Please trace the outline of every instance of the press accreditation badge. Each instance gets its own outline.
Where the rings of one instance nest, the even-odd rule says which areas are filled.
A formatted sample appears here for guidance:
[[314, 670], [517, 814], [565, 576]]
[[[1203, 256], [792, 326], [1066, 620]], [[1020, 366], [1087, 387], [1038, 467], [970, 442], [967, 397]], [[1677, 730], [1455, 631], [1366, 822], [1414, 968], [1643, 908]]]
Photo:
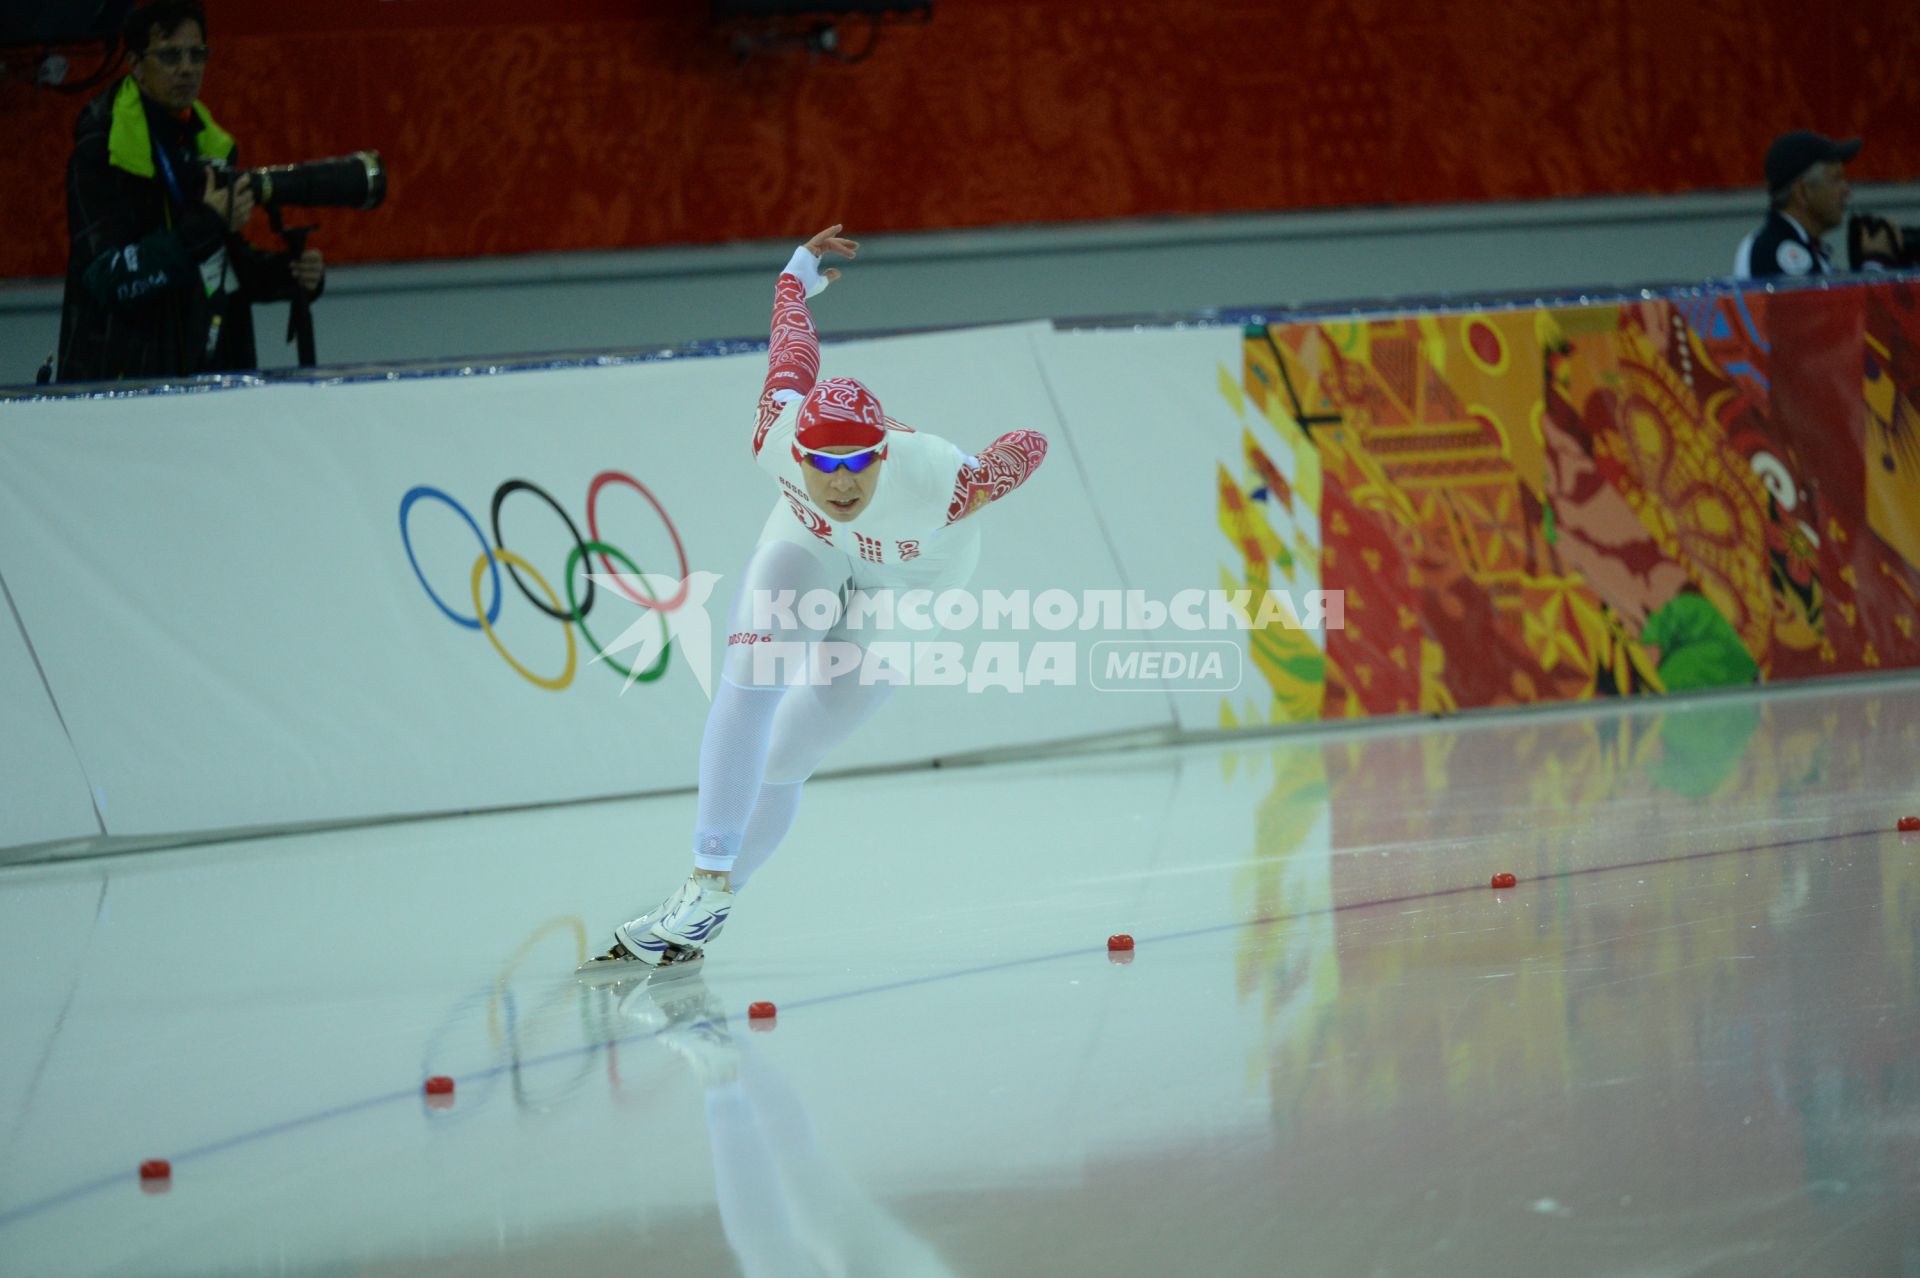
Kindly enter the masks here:
[[223, 247], [200, 263], [200, 271], [206, 295], [210, 297], [222, 290], [227, 274], [227, 249]]

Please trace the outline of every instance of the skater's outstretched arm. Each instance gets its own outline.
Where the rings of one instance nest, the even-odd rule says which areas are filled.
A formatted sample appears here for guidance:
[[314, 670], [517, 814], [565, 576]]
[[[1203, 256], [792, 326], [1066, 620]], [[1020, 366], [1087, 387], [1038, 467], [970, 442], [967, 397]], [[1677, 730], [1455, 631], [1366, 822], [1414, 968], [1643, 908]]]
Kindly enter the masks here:
[[759, 402], [753, 448], [757, 457], [769, 430], [786, 404], [809, 393], [818, 377], [819, 353], [817, 337], [806, 301], [842, 275], [837, 268], [820, 269], [821, 256], [828, 251], [852, 259], [857, 251], [857, 242], [840, 236], [842, 226], [837, 224], [816, 234], [796, 250], [777, 282], [769, 348], [769, 368]]
[[947, 519], [951, 524], [1015, 490], [1040, 467], [1047, 453], [1048, 440], [1037, 431], [1022, 429], [1002, 435], [976, 457], [966, 459], [957, 475]]

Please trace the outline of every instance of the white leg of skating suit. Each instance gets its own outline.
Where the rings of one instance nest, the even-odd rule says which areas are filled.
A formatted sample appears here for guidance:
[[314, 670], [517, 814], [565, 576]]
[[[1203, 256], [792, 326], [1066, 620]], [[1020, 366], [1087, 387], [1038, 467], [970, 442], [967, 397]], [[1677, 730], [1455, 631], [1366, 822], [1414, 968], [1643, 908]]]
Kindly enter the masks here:
[[859, 669], [842, 672], [830, 683], [812, 681], [787, 692], [774, 718], [763, 782], [733, 867], [731, 881], [736, 890], [767, 862], [787, 833], [797, 813], [803, 784], [839, 744], [847, 739], [887, 701], [894, 687], [889, 681], [862, 681]]
[[[788, 690], [777, 680], [780, 664], [754, 661], [756, 644], [729, 642], [702, 739], [694, 848], [696, 866], [704, 870], [731, 871], [761, 787], [776, 714]], [[826, 627], [806, 625], [802, 608], [757, 618], [752, 605], [755, 598], [804, 598], [811, 592], [837, 593], [842, 584], [819, 558], [793, 543], [771, 542], [759, 545], [749, 561], [728, 624], [729, 637], [751, 632], [780, 645], [816, 642], [825, 636]]]
[[[796, 815], [803, 785], [829, 754], [889, 700], [894, 683], [876, 677], [864, 660], [827, 683], [813, 668], [806, 686], [792, 688], [777, 704], [765, 763], [747, 824], [730, 860], [730, 883], [739, 888], [761, 868], [786, 836]], [[979, 555], [977, 530], [965, 525], [948, 532], [949, 544], [934, 574], [892, 573], [860, 562], [795, 534], [791, 515], [781, 506], [771, 514], [754, 562], [772, 546], [782, 545], [820, 564], [821, 579], [850, 582], [857, 592], [925, 590], [935, 597], [943, 590], [963, 587], [973, 574]], [[829, 641], [853, 643], [863, 650], [880, 641], [923, 643], [936, 639], [938, 628], [887, 628], [870, 620], [854, 626], [843, 619], [829, 629]], [[736, 666], [744, 664], [751, 654], [730, 644], [727, 661]], [[767, 569], [782, 569], [789, 561], [768, 559]], [[806, 576], [804, 564], [791, 575]]]
[[771, 856], [790, 830], [797, 814], [803, 787], [803, 782], [781, 783], [766, 781], [762, 786], [741, 842], [739, 853], [729, 878], [734, 890], [738, 891]]

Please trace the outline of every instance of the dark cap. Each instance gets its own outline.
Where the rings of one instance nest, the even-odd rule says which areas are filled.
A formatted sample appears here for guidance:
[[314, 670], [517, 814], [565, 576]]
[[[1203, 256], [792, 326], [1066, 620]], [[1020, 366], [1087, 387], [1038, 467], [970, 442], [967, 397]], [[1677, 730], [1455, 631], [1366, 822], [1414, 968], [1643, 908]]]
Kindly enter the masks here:
[[1859, 138], [1836, 141], [1820, 134], [1808, 131], [1794, 131], [1782, 135], [1774, 140], [1768, 149], [1765, 160], [1765, 175], [1769, 192], [1777, 192], [1789, 186], [1816, 164], [1824, 162], [1849, 162], [1859, 153], [1862, 143]]

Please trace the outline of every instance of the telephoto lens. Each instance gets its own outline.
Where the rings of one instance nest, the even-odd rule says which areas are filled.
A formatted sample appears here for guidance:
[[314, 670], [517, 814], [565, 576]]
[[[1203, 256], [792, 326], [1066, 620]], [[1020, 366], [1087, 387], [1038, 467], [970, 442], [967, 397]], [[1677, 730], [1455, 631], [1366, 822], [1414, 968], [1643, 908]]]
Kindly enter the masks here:
[[387, 181], [383, 160], [377, 151], [367, 150], [344, 156], [251, 170], [257, 201], [269, 206], [331, 207], [370, 210], [380, 205], [386, 195]]

